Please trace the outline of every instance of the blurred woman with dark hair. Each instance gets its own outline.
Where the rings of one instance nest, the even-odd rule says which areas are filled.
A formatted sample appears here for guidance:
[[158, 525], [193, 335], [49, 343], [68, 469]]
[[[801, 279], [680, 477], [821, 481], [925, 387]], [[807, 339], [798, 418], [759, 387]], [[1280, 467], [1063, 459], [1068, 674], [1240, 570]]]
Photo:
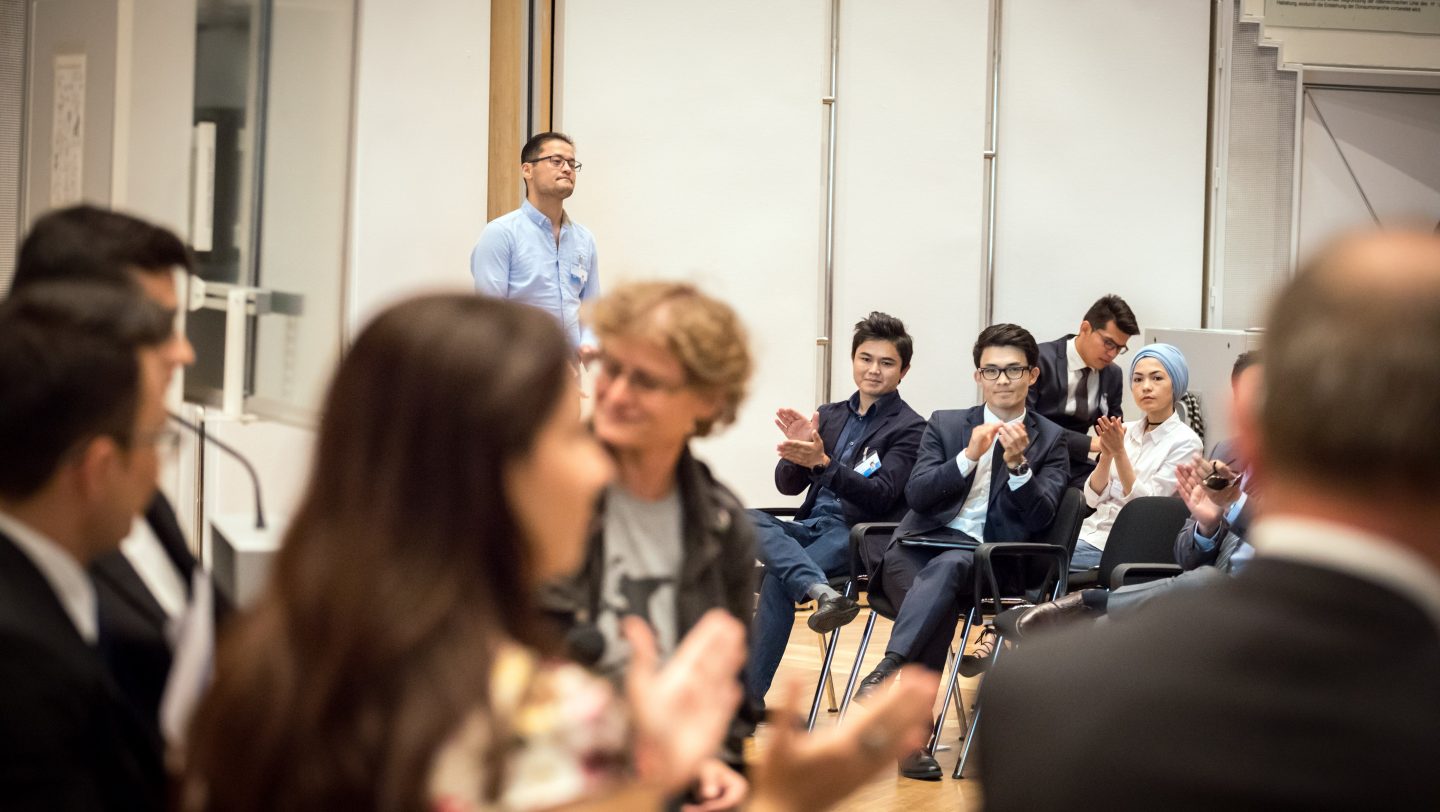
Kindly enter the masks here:
[[[626, 689], [629, 711], [605, 683], [555, 658], [555, 636], [535, 607], [536, 588], [578, 567], [595, 499], [611, 475], [611, 463], [578, 419], [578, 396], [565, 339], [548, 315], [519, 305], [468, 295], [437, 295], [412, 300], [384, 312], [362, 333], [342, 362], [329, 391], [310, 483], [273, 567], [268, 588], [220, 648], [215, 685], [196, 716], [181, 793], [186, 810], [649, 809], [690, 781], [721, 738], [741, 692], [734, 678], [743, 660], [743, 626], [716, 612], [698, 622], [663, 669], [657, 667], [654, 639], [642, 623], [626, 621], [633, 658]], [[893, 720], [878, 719], [827, 742], [782, 742], [766, 760], [774, 787], [832, 767], [855, 772], [855, 757], [904, 744], [912, 736], [905, 705]], [[777, 788], [756, 796], [770, 810], [800, 809]]]

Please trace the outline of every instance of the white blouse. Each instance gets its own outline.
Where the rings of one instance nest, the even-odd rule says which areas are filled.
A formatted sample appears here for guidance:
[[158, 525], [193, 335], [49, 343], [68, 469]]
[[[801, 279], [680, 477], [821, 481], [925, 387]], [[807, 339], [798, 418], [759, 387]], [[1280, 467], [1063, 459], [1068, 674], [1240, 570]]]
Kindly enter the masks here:
[[1079, 538], [1097, 548], [1103, 550], [1116, 517], [1124, 505], [1137, 497], [1174, 495], [1177, 489], [1176, 465], [1189, 460], [1204, 447], [1200, 438], [1176, 413], [1147, 433], [1145, 417], [1125, 423], [1124, 445], [1135, 475], [1135, 482], [1129, 494], [1123, 493], [1123, 486], [1112, 462], [1109, 483], [1101, 493], [1095, 493], [1087, 477], [1083, 489], [1087, 504], [1096, 510], [1082, 523]]

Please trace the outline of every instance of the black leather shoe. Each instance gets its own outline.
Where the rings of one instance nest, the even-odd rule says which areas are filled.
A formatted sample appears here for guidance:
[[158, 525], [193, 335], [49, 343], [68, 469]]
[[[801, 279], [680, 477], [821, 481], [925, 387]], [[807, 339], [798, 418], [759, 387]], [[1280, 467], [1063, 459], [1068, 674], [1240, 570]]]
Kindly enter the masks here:
[[1053, 601], [1008, 610], [995, 618], [995, 626], [1008, 638], [1021, 640], [1038, 631], [1061, 626], [1094, 613], [1085, 605], [1082, 593], [1077, 591], [1063, 596]]
[[833, 597], [822, 597], [817, 600], [817, 607], [807, 620], [808, 627], [817, 633], [826, 634], [853, 621], [857, 615], [860, 607], [856, 601], [843, 595], [837, 595]]
[[877, 664], [876, 668], [862, 679], [854, 695], [853, 700], [862, 704], [876, 693], [900, 668], [888, 659]]
[[992, 626], [986, 626], [971, 652], [962, 656], [959, 668], [961, 676], [974, 677], [989, 669], [994, 651], [1000, 640], [999, 632]]
[[904, 777], [916, 780], [931, 781], [939, 781], [942, 777], [942, 772], [937, 760], [923, 748], [903, 758], [899, 763], [899, 772]]

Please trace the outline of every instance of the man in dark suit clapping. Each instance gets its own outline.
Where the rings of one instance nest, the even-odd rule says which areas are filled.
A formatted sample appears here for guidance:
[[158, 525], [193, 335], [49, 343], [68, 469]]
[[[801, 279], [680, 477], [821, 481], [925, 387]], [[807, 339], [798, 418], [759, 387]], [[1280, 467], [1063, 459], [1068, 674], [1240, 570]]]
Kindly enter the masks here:
[[[984, 329], [974, 346], [975, 378], [981, 387], [984, 402], [970, 409], [937, 411], [930, 418], [905, 492], [909, 508], [871, 581], [871, 590], [882, 593], [899, 609], [884, 659], [861, 683], [857, 699], [876, 690], [906, 662], [917, 662], [937, 672], [942, 670], [960, 615], [973, 602], [974, 541], [1028, 541], [1051, 525], [1068, 478], [1068, 456], [1064, 432], [1052, 422], [1026, 408], [1026, 395], [1041, 373], [1036, 367], [1037, 345], [1029, 332], [1015, 324], [999, 324]], [[902, 763], [903, 775], [937, 781], [941, 774], [931, 754], [922, 750]]]

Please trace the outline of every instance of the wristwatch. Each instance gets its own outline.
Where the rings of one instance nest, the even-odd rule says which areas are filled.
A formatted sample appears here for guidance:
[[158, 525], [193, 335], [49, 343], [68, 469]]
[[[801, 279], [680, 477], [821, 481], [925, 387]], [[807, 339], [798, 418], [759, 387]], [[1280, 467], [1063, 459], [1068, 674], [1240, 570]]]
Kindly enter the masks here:
[[1029, 472], [1030, 468], [1027, 461], [1023, 461], [1017, 466], [1012, 467], [1006, 466], [1011, 476], [1021, 476]]
[[810, 468], [811, 475], [818, 476], [824, 474], [828, 467], [828, 465], [824, 463], [818, 463]]

